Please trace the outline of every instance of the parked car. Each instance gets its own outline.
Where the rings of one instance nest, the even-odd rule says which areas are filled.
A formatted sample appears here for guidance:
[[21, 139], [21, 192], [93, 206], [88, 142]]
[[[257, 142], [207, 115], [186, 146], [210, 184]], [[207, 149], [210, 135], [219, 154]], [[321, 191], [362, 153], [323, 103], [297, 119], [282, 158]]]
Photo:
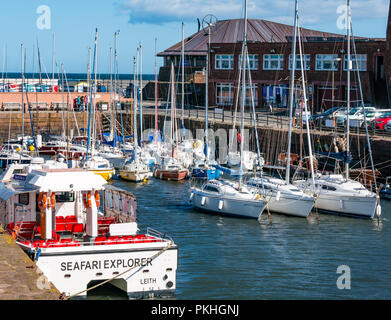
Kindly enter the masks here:
[[342, 108], [344, 108], [340, 106], [338, 107], [334, 107], [329, 109], [322, 113], [311, 116], [310, 121], [311, 124], [324, 124], [326, 119], [328, 119], [333, 118], [333, 114]]
[[385, 112], [379, 117], [374, 119], [374, 124], [376, 129], [381, 130], [383, 130], [385, 125], [386, 125], [389, 120], [391, 120], [391, 112]]
[[[365, 111], [365, 116], [367, 121], [370, 121], [376, 118], [379, 114], [376, 108], [374, 107], [356, 107], [358, 108], [354, 108], [350, 109], [349, 116], [350, 126], [357, 126], [361, 127], [363, 125], [364, 121], [364, 109]], [[343, 115], [337, 116], [336, 121], [336, 125], [339, 126], [345, 126], [347, 119], [347, 115], [346, 113]]]
[[384, 126], [384, 131], [390, 133], [391, 133], [391, 120], [389, 120]]

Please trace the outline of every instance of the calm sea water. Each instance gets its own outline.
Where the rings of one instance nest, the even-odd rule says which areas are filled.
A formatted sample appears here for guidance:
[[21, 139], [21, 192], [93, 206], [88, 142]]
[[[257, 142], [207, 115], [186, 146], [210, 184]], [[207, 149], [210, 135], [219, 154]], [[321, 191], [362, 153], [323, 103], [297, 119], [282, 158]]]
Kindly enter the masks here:
[[[116, 180], [112, 184], [135, 193], [138, 203], [138, 221], [140, 229], [145, 230], [148, 226], [171, 235], [179, 247], [176, 299], [244, 299], [248, 300], [257, 299], [391, 299], [391, 201], [382, 201], [383, 212], [381, 222], [324, 215], [311, 214], [309, 219], [296, 218], [273, 214], [270, 222], [266, 214], [262, 222], [215, 216], [197, 212], [188, 204], [188, 182], [180, 183], [153, 179], [144, 184], [137, 184]], [[351, 271], [351, 290], [338, 290], [336, 283], [337, 279], [340, 275], [336, 273], [339, 265], [348, 265]], [[98, 289], [90, 295], [90, 299], [126, 299], [124, 295], [109, 285]]]

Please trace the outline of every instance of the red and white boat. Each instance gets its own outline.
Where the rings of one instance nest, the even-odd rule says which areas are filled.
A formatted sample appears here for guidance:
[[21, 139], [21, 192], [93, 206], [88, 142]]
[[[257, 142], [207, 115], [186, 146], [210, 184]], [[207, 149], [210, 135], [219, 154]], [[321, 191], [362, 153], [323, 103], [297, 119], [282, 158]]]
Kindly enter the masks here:
[[125, 291], [131, 298], [144, 298], [173, 295], [176, 287], [177, 246], [172, 239], [151, 229], [139, 234], [136, 219], [136, 200], [131, 193], [109, 186], [102, 177], [86, 170], [78, 169], [31, 169], [12, 171], [15, 167], [10, 165], [0, 184], [0, 221], [19, 246], [24, 249], [51, 283], [62, 293], [69, 297], [85, 297], [92, 282], [108, 280], [111, 284]]
[[161, 163], [155, 168], [154, 172], [154, 176], [159, 179], [168, 180], [178, 181], [186, 179], [189, 175], [189, 171], [175, 158], [169, 157], [165, 157], [161, 158]]

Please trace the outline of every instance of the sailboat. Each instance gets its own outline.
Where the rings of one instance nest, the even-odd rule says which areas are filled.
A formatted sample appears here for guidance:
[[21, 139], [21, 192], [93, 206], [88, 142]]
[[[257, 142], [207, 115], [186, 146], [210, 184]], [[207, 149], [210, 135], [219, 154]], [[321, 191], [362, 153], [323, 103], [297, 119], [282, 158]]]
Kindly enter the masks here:
[[[379, 196], [375, 193], [369, 190], [362, 184], [349, 178], [350, 148], [350, 134], [349, 113], [351, 101], [350, 100], [350, 70], [352, 70], [351, 49], [351, 23], [350, 0], [347, 0], [347, 94], [347, 109], [346, 142], [347, 146], [346, 151], [345, 172], [345, 176], [338, 174], [323, 175], [319, 174], [312, 179], [308, 180], [299, 180], [294, 183], [301, 188], [309, 190], [314, 190], [316, 194], [315, 208], [320, 212], [347, 216], [365, 218], [374, 218], [375, 214], [381, 216], [381, 209]], [[374, 169], [368, 132], [366, 132], [368, 147], [372, 162], [372, 169]], [[362, 96], [361, 83], [359, 83], [362, 104], [364, 106]], [[367, 130], [367, 123], [365, 118], [364, 122]]]
[[178, 143], [176, 123], [176, 113], [175, 92], [174, 79], [175, 75], [173, 62], [171, 68], [171, 123], [170, 134], [171, 150], [170, 154], [162, 154], [159, 162], [156, 166], [154, 170], [154, 176], [159, 179], [179, 181], [184, 179], [188, 177], [189, 172], [184, 166], [182, 162], [178, 158], [176, 145], [175, 147], [174, 142], [174, 136], [176, 136], [175, 140], [175, 144]]
[[[287, 163], [286, 177], [285, 181], [278, 178], [263, 176], [251, 178], [247, 183], [252, 186], [258, 187], [258, 191], [268, 203], [268, 207], [269, 211], [290, 216], [303, 217], [307, 217], [310, 213], [314, 205], [314, 199], [312, 194], [307, 194], [295, 186], [290, 183], [290, 160], [288, 160]], [[288, 159], [291, 158], [290, 151], [290, 145], [292, 130], [291, 131], [292, 121], [292, 114], [294, 98], [294, 80], [296, 61], [292, 64], [291, 77], [290, 115], [290, 125], [288, 135]], [[296, 36], [298, 16], [298, 2], [295, 0], [295, 7], [294, 33], [292, 47], [292, 56], [296, 58]], [[312, 155], [309, 127], [307, 123], [307, 134], [310, 153]], [[306, 109], [306, 100], [304, 84], [304, 79], [303, 82], [303, 87], [305, 107]], [[313, 167], [312, 157], [310, 155], [311, 166]], [[304, 69], [302, 64], [301, 65], [302, 73]], [[300, 49], [300, 57], [303, 56]]]
[[[237, 217], [259, 219], [261, 216], [267, 204], [256, 191], [256, 189], [246, 185], [243, 182], [243, 157], [241, 160], [239, 174], [239, 181], [225, 180], [210, 180], [203, 184], [201, 188], [194, 186], [190, 189], [190, 201], [197, 210], [204, 211], [225, 216], [233, 216]], [[244, 57], [242, 60], [243, 66], [241, 74], [242, 79], [241, 98], [241, 113], [242, 117], [241, 128], [241, 135], [244, 130], [244, 110], [246, 98], [246, 80], [245, 63]], [[247, 45], [247, 0], [245, 0], [244, 9], [244, 26], [243, 47], [242, 58], [245, 54]], [[241, 155], [243, 155], [244, 142], [242, 138], [240, 146]]]
[[[135, 182], [140, 182], [144, 181], [152, 176], [152, 172], [149, 169], [148, 164], [144, 163], [140, 158], [138, 154], [138, 145], [137, 122], [137, 111], [136, 86], [134, 86], [133, 93], [134, 98], [133, 101], [133, 107], [134, 111], [133, 114], [134, 134], [134, 138], [133, 159], [127, 159], [121, 167], [120, 166], [119, 173], [120, 177], [123, 179]], [[134, 57], [134, 76], [135, 78], [136, 63]]]
[[[97, 59], [97, 51], [98, 31], [96, 28], [95, 40], [93, 73], [95, 74], [95, 79], [90, 91], [90, 105], [88, 127], [88, 135], [86, 155], [85, 159], [81, 160], [80, 167], [87, 170], [99, 175], [103, 177], [106, 181], [111, 179], [115, 175], [115, 170], [110, 162], [106, 159], [98, 155], [94, 155], [96, 128], [95, 113], [96, 109], [95, 102], [96, 79]], [[93, 132], [91, 134], [91, 128]], [[90, 157], [89, 155], [93, 155]]]
[[[209, 71], [210, 67], [209, 54], [211, 31], [212, 22], [208, 22], [208, 40], [207, 49], [208, 51], [206, 61], [206, 71], [205, 94], [205, 136], [204, 159], [195, 159], [193, 165], [190, 170], [192, 178], [197, 178], [210, 180], [215, 179], [220, 179], [221, 171], [213, 166], [218, 163], [215, 161], [211, 161], [209, 157], [210, 156], [209, 143], [209, 137], [208, 133], [209, 129], [208, 112], [209, 83]], [[183, 55], [182, 60], [184, 60], [184, 48], [182, 48]], [[195, 141], [196, 145], [198, 143]], [[183, 97], [182, 102], [183, 104]]]

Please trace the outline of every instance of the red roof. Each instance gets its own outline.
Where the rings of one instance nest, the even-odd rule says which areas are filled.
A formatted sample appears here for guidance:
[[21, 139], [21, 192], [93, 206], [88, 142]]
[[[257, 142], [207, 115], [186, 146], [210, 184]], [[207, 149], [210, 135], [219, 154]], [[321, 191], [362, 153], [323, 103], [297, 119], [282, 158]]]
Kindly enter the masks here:
[[[265, 43], [285, 43], [290, 42], [293, 37], [293, 26], [265, 20], [255, 19], [248, 19], [248, 42]], [[211, 43], [235, 43], [243, 41], [243, 35], [244, 19], [230, 19], [218, 21], [211, 29]], [[208, 37], [204, 28], [202, 30], [185, 39], [185, 53], [188, 55], [206, 55]], [[300, 28], [300, 32], [304, 42], [308, 42], [327, 41], [331, 42], [336, 41], [342, 41], [345, 37], [345, 35], [312, 30], [304, 28]], [[181, 41], [157, 55], [161, 56], [180, 55], [182, 47]], [[364, 38], [356, 37], [356, 39], [364, 40], [369, 38]], [[383, 39], [375, 39], [378, 40], [385, 40]]]

